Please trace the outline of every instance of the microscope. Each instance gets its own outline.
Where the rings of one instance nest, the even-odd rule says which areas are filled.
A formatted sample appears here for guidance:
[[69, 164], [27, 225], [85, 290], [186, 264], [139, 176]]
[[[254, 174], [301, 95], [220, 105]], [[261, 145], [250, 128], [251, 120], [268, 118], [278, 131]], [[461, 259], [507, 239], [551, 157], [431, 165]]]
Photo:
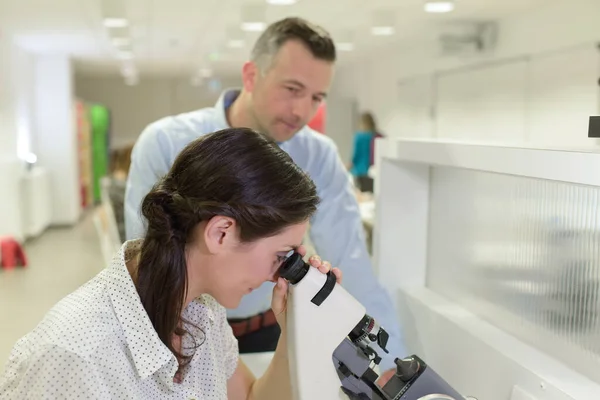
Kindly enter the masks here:
[[373, 348], [374, 344], [387, 353], [388, 334], [371, 316], [367, 315], [364, 307], [341, 286], [337, 284], [335, 275], [331, 272], [324, 274], [304, 262], [300, 254], [293, 251], [279, 268], [279, 275], [290, 282], [287, 309], [288, 349], [290, 374], [294, 400], [461, 400], [465, 399], [420, 358], [415, 355], [401, 359], [395, 358], [396, 374], [382, 387], [377, 382], [379, 376], [375, 369], [382, 359]]

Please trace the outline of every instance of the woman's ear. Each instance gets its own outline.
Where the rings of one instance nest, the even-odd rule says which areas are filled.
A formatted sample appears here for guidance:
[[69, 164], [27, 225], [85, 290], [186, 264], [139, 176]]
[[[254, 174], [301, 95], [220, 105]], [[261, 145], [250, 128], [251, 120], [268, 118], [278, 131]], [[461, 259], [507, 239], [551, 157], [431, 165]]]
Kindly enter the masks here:
[[204, 238], [207, 249], [212, 254], [218, 254], [232, 247], [237, 241], [237, 226], [235, 221], [231, 218], [223, 216], [213, 216], [207, 223], [204, 229]]

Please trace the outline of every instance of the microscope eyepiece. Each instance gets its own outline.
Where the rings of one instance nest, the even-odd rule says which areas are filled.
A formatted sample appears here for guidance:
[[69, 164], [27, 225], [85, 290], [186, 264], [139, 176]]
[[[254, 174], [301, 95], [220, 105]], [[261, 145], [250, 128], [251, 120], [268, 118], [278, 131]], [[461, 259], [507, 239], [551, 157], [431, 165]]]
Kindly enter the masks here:
[[295, 252], [285, 260], [280, 267], [278, 271], [279, 276], [287, 280], [292, 284], [298, 283], [306, 274], [309, 270], [310, 266], [304, 261], [299, 253]]

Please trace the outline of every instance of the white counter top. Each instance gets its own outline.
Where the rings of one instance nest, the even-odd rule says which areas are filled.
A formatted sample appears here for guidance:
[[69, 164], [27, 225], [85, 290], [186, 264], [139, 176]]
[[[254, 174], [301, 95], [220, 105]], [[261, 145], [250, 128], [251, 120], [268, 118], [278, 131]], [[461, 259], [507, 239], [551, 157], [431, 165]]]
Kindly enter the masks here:
[[240, 357], [257, 378], [262, 376], [266, 370], [273, 356], [273, 352], [267, 352], [265, 353], [261, 353], [241, 354]]

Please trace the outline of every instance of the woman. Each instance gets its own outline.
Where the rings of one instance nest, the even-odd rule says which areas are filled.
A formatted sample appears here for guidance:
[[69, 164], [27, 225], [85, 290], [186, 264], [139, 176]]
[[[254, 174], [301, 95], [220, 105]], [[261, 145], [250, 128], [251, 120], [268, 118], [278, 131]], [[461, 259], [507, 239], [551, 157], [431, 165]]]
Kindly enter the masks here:
[[352, 160], [348, 168], [355, 179], [355, 183], [361, 192], [373, 192], [373, 181], [368, 175], [369, 168], [373, 165], [374, 145], [375, 138], [383, 136], [378, 132], [374, 116], [368, 112], [361, 113], [360, 124], [360, 130], [355, 134], [354, 141]]
[[[144, 240], [126, 242], [112, 264], [93, 279], [57, 304], [36, 328], [15, 345], [0, 384], [0, 398], [171, 399], [291, 399], [286, 344], [286, 307], [287, 283], [276, 275], [279, 266], [290, 249], [305, 253], [301, 244], [308, 222], [318, 203], [315, 185], [273, 141], [248, 129], [228, 129], [198, 138], [182, 151], [167, 174], [143, 200], [142, 212], [148, 223]], [[237, 342], [226, 320], [225, 308], [235, 308], [243, 296], [267, 281], [276, 282], [273, 292], [272, 305], [282, 332], [273, 360], [264, 376], [257, 380], [238, 357]], [[311, 264], [326, 274], [331, 265], [312, 256]], [[334, 269], [339, 282], [341, 273]]]

